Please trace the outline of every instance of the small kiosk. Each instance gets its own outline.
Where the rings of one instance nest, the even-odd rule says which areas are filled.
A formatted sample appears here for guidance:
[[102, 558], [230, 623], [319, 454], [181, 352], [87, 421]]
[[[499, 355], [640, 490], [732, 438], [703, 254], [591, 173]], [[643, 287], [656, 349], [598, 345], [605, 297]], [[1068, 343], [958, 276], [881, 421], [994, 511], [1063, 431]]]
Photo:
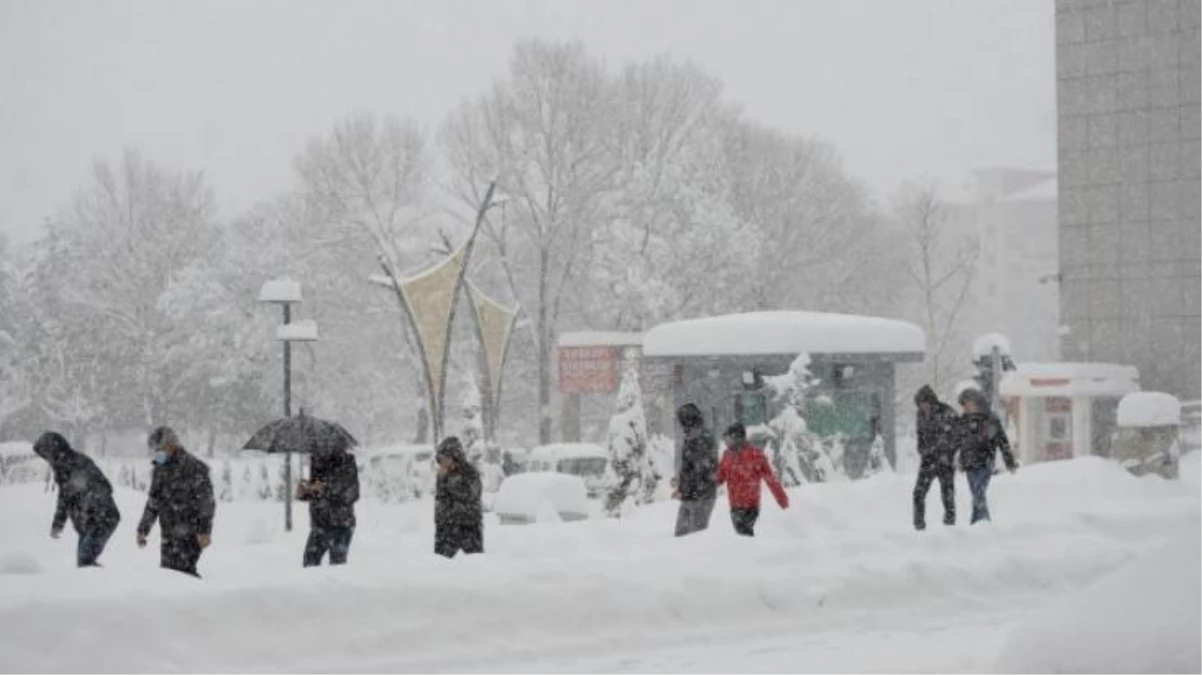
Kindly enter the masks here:
[[1119, 404], [1114, 443], [1114, 457], [1129, 471], [1137, 477], [1153, 473], [1168, 479], [1178, 478], [1178, 461], [1180, 454], [1181, 403], [1175, 396], [1161, 392], [1134, 392], [1123, 397]]
[[797, 311], [770, 311], [709, 317], [661, 324], [648, 331], [643, 341], [643, 358], [647, 367], [667, 374], [674, 407], [693, 402], [704, 412], [707, 424], [719, 434], [732, 422], [741, 422], [749, 428], [766, 423], [774, 414], [764, 378], [785, 373], [798, 354], [809, 354], [814, 386], [807, 394], [807, 425], [821, 437], [841, 436], [846, 442], [844, 459], [849, 476], [859, 476], [867, 462], [876, 435], [881, 435], [887, 458], [895, 462], [894, 411], [896, 364], [921, 362], [925, 354], [925, 335], [919, 327], [906, 322], [874, 317]]
[[1025, 463], [1059, 460], [1088, 455], [1110, 456], [1112, 434], [1117, 425], [1117, 408], [1122, 397], [1140, 389], [1137, 369], [1130, 366], [1090, 363], [1059, 363], [1043, 364], [1023, 363], [1003, 377], [1000, 387], [1000, 394], [1007, 413], [1017, 433], [1012, 442], [1016, 447], [1016, 455]]

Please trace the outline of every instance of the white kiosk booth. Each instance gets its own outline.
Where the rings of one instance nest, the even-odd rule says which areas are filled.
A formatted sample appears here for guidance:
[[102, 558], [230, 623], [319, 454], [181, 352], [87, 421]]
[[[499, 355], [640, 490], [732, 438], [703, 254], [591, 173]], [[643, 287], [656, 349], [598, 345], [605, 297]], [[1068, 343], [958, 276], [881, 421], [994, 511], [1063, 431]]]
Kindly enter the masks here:
[[1109, 456], [1112, 433], [1116, 427], [1118, 403], [1127, 394], [1140, 390], [1137, 369], [1131, 366], [1089, 363], [1058, 363], [1042, 364], [1024, 363], [1005, 375], [1000, 385], [1000, 396], [1017, 433], [1012, 441], [1016, 447], [1015, 452], [1023, 463], [1059, 460], [1088, 455]]

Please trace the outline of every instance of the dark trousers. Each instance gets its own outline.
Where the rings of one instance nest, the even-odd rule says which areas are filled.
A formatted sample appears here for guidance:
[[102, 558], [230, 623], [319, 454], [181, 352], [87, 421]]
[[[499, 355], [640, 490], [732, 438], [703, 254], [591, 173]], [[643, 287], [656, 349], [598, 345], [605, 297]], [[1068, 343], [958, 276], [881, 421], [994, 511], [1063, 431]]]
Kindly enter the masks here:
[[675, 536], [679, 537], [707, 529], [716, 500], [712, 498], [681, 500], [679, 507], [675, 530]]
[[970, 469], [966, 470], [972, 499], [972, 510], [971, 523], [975, 523], [981, 520], [991, 521], [987, 501], [986, 494], [992, 475], [992, 469], [987, 467]]
[[944, 512], [944, 517], [943, 521], [945, 525], [954, 525], [956, 520], [955, 505], [954, 469], [947, 467], [938, 467], [930, 468], [924, 467], [919, 471], [913, 493], [913, 512], [914, 526], [920, 530], [925, 528], [925, 516], [926, 498], [933, 481], [938, 480], [940, 488], [940, 494]]
[[77, 567], [98, 566], [97, 559], [102, 553], [115, 529], [115, 524], [106, 524], [95, 525], [80, 533], [77, 546]]
[[320, 565], [327, 551], [329, 552], [329, 560], [331, 565], [340, 565], [346, 563], [354, 530], [354, 527], [346, 527], [326, 528], [312, 527], [304, 551], [303, 566], [307, 567]]
[[483, 526], [456, 527], [436, 527], [434, 553], [451, 559], [460, 551], [466, 554], [474, 554], [483, 553]]
[[167, 569], [178, 571], [199, 578], [197, 566], [201, 553], [201, 549], [195, 533], [181, 538], [163, 539], [161, 543], [161, 567]]
[[759, 516], [760, 511], [758, 507], [744, 509], [731, 507], [731, 517], [735, 532], [740, 535], [745, 536], [754, 536], [754, 528]]

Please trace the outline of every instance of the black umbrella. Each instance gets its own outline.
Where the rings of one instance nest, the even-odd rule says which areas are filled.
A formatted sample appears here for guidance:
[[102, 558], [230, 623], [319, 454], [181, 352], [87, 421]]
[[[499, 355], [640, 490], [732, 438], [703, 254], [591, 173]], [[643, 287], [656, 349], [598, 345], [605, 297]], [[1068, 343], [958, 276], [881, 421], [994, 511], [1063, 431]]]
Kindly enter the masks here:
[[270, 453], [302, 453], [316, 455], [328, 455], [347, 451], [359, 444], [352, 435], [339, 424], [302, 415], [294, 417], [278, 419], [261, 428], [243, 447], [244, 450], [258, 450]]

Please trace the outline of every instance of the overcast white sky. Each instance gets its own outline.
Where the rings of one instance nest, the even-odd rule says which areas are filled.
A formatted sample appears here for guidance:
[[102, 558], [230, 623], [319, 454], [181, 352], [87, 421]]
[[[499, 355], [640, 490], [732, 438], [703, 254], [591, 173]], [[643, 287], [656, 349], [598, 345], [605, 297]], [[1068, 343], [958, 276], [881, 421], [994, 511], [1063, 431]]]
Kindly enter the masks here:
[[789, 131], [824, 138], [841, 149], [847, 168], [884, 197], [908, 178], [962, 184], [971, 169], [989, 165], [1055, 167], [1054, 10], [1051, 0], [644, 0], [254, 1], [0, 0], [0, 233], [24, 242], [38, 235], [42, 221], [68, 200], [96, 157], [117, 158], [123, 147], [135, 147], [157, 162], [205, 171], [227, 215], [285, 188], [291, 180], [291, 160], [308, 139], [354, 108], [416, 116], [432, 131], [460, 98], [480, 92], [506, 68], [512, 42], [526, 36], [578, 39], [613, 64], [664, 52], [695, 61], [724, 81], [728, 98], [741, 104], [749, 118]]

